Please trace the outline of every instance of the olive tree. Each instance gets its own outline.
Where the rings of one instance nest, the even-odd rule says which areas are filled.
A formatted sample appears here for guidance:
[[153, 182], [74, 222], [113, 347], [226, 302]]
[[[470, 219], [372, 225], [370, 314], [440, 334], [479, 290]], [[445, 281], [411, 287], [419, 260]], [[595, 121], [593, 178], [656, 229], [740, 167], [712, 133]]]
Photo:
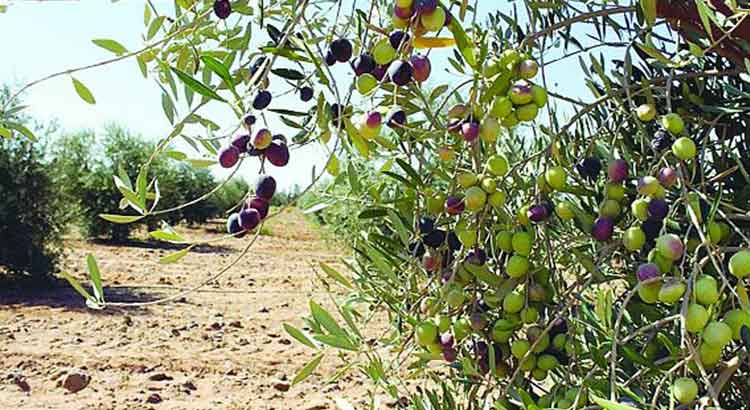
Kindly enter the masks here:
[[[162, 105], [174, 128], [141, 166], [134, 186], [118, 185], [132, 213], [102, 216], [112, 223], [126, 223], [175, 211], [209, 197], [217, 188], [181, 205], [161, 205], [151, 163], [162, 155], [184, 157], [166, 148], [181, 137], [227, 168], [285, 166], [296, 148], [320, 143], [330, 155], [313, 176], [333, 175], [332, 187], [315, 208], [347, 206], [363, 224], [350, 223], [353, 253], [341, 270], [321, 263], [321, 280], [350, 293], [330, 312], [311, 300], [306, 332], [291, 324], [283, 325], [291, 336], [317, 353], [293, 381], [309, 377], [325, 355], [344, 354], [339, 376], [348, 372], [363, 372], [381, 390], [414, 409], [606, 408], [615, 409], [715, 407], [742, 408], [749, 400], [750, 307], [745, 285], [750, 272], [748, 187], [750, 31], [747, 2], [710, 0], [520, 1], [515, 2], [410, 0], [368, 1], [287, 0], [262, 2], [178, 0], [170, 11], [145, 6], [146, 42], [142, 49], [129, 51], [114, 40], [96, 40], [117, 56], [94, 67], [135, 57], [144, 75], [153, 77], [163, 90]], [[265, 176], [228, 221], [228, 235], [246, 238], [245, 255], [256, 240], [277, 182]], [[572, 61], [581, 67], [562, 79], [591, 94], [586, 98], [558, 93], [550, 82], [556, 65]], [[163, 261], [175, 263], [194, 246], [167, 228], [151, 234], [186, 247]], [[98, 273], [92, 263], [93, 297], [73, 281], [94, 307], [105, 307]], [[237, 120], [221, 125], [204, 115], [208, 105], [225, 107]], [[365, 325], [377, 317], [391, 324], [386, 335], [370, 336]], [[273, 103], [290, 94], [300, 95], [293, 109]], [[86, 86], [74, 79], [74, 88], [83, 99], [94, 101]], [[211, 273], [207, 282], [225, 274], [237, 259]], [[188, 137], [194, 127], [203, 127], [209, 137]], [[405, 379], [417, 380], [419, 388], [406, 388]]]

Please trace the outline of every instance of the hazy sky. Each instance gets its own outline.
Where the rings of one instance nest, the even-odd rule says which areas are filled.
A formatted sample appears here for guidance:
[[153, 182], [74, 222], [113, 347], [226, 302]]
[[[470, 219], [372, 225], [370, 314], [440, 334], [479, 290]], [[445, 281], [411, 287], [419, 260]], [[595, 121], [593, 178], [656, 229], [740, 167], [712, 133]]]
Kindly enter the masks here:
[[[14, 87], [51, 73], [111, 58], [112, 54], [90, 42], [95, 38], [110, 38], [118, 41], [131, 51], [142, 47], [143, 19], [143, 1], [125, 0], [114, 3], [107, 1], [59, 1], [14, 1], [5, 14], [0, 14], [0, 53], [3, 57], [0, 73], [3, 82]], [[172, 129], [161, 108], [160, 90], [153, 80], [143, 78], [134, 59], [130, 59], [103, 67], [76, 73], [75, 77], [87, 85], [96, 97], [97, 105], [90, 105], [82, 101], [75, 93], [69, 76], [63, 76], [36, 86], [24, 95], [25, 103], [31, 105], [30, 114], [42, 120], [56, 120], [67, 131], [85, 128], [99, 130], [110, 121], [122, 124], [134, 132], [154, 138], [166, 136]], [[275, 168], [271, 173], [276, 176], [283, 188], [295, 184], [306, 185], [310, 179], [310, 169], [314, 163], [320, 169], [325, 157], [320, 147], [313, 146], [293, 153], [290, 165], [282, 169]], [[581, 81], [577, 62], [572, 58], [570, 62], [557, 65], [547, 80], [558, 85], [551, 87], [584, 99], [587, 92]], [[210, 118], [228, 129], [237, 123], [230, 111], [223, 108], [210, 110]], [[451, 82], [452, 78], [436, 66], [446, 53], [433, 54], [434, 75], [431, 82]], [[273, 102], [272, 107], [300, 109], [300, 103], [296, 96], [290, 96]], [[505, 2], [492, 1], [480, 2], [483, 8], [508, 7]], [[171, 13], [172, 1], [154, 0], [157, 7]], [[241, 171], [249, 180], [257, 172], [257, 167], [254, 163]], [[350, 70], [341, 69], [340, 75], [351, 77]], [[184, 114], [184, 105], [179, 105], [179, 113]], [[271, 122], [272, 130], [278, 123]]]

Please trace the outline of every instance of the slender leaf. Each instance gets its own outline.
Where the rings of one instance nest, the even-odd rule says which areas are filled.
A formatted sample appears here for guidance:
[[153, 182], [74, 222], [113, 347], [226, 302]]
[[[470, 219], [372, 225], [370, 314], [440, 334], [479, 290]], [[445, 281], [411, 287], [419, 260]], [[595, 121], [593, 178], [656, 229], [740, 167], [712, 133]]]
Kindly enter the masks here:
[[329, 346], [345, 350], [353, 351], [357, 350], [350, 340], [343, 336], [337, 335], [333, 335], [322, 334], [318, 335], [314, 335], [314, 339], [320, 342]]
[[80, 282], [67, 272], [63, 270], [60, 274], [77, 292], [87, 300], [94, 299], [85, 289], [80, 283]]
[[145, 216], [141, 215], [128, 215], [106, 214], [100, 214], [99, 217], [113, 223], [122, 224], [132, 223], [141, 219]]
[[638, 410], [637, 408], [621, 403], [619, 403], [604, 399], [592, 394], [591, 399], [597, 404], [606, 410]]
[[335, 335], [346, 336], [346, 332], [340, 327], [330, 313], [319, 305], [313, 301], [310, 301], [310, 308], [314, 319], [319, 323], [327, 330], [331, 333]]
[[302, 368], [292, 381], [292, 385], [296, 385], [304, 380], [308, 377], [316, 370], [324, 356], [322, 352], [316, 356]]
[[92, 289], [94, 293], [94, 297], [97, 302], [104, 303], [104, 297], [100, 271], [96, 262], [95, 257], [91, 254], [87, 254], [87, 265], [92, 285]]
[[92, 42], [98, 46], [112, 52], [117, 55], [121, 55], [127, 53], [128, 50], [121, 44], [115, 40], [109, 39], [93, 39]]
[[231, 75], [229, 70], [222, 62], [215, 58], [207, 55], [202, 55], [201, 59], [208, 68], [219, 76], [226, 84], [226, 85], [232, 89], [235, 87], [234, 81]]
[[320, 266], [323, 271], [330, 277], [337, 282], [346, 287], [351, 289], [352, 287], [351, 283], [340, 273], [332, 267], [324, 262], [320, 262]]
[[90, 90], [81, 82], [75, 78], [71, 77], [75, 90], [81, 99], [90, 104], [95, 104], [96, 102], [94, 97]]
[[300, 330], [293, 326], [285, 323], [283, 326], [287, 333], [296, 340], [305, 345], [314, 349], [318, 348], [317, 347], [314, 342], [310, 340], [308, 336]]
[[188, 74], [173, 67], [170, 67], [171, 69], [185, 85], [195, 92], [209, 98], [224, 102], [227, 102], [212, 89], [194, 78]]
[[277, 69], [272, 69], [271, 72], [276, 75], [280, 77], [284, 78], [288, 80], [295, 81], [304, 80], [305, 76], [303, 73], [297, 70], [284, 68], [279, 68]]
[[160, 258], [159, 264], [169, 264], [177, 262], [188, 254], [194, 246], [194, 244], [183, 249]]

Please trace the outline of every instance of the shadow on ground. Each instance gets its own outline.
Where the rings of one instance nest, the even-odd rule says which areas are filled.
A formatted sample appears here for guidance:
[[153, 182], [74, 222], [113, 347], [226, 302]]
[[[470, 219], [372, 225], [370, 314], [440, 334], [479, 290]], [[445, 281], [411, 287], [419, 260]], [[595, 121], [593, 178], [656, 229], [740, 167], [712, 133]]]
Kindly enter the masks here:
[[[125, 241], [116, 241], [100, 239], [92, 239], [90, 242], [97, 245], [112, 247], [124, 247], [148, 249], [167, 250], [175, 251], [182, 250], [188, 246], [184, 244], [176, 244], [167, 242], [155, 241], [150, 241], [133, 239]], [[229, 253], [233, 251], [233, 249], [229, 247], [219, 245], [201, 244], [192, 248], [191, 252], [198, 253]]]
[[[0, 308], [18, 306], [32, 307], [36, 306], [61, 309], [72, 311], [85, 311], [93, 314], [110, 315], [127, 314], [132, 315], [146, 312], [146, 308], [141, 306], [124, 307], [116, 306], [108, 306], [103, 310], [92, 309], [87, 306], [83, 297], [74, 290], [66, 281], [58, 279], [51, 279], [43, 283], [21, 279], [14, 281], [6, 281], [0, 280]], [[104, 287], [105, 301], [112, 303], [120, 302], [131, 303], [143, 303], [157, 300], [165, 296], [163, 293], [155, 293], [142, 291], [132, 288], [112, 288]], [[86, 286], [90, 293], [91, 289]]]

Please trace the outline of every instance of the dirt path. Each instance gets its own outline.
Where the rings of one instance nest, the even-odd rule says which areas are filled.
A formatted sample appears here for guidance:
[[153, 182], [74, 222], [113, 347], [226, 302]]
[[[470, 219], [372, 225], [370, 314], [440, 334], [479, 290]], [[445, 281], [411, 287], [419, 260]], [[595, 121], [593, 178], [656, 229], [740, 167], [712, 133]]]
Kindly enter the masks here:
[[[67, 288], [34, 296], [0, 293], [0, 409], [254, 409], [288, 409], [319, 410], [336, 408], [333, 399], [340, 396], [358, 404], [366, 395], [362, 380], [347, 378], [336, 384], [324, 386], [322, 374], [332, 374], [331, 363], [324, 363], [309, 380], [284, 391], [298, 369], [314, 356], [314, 352], [289, 338], [281, 327], [285, 321], [303, 327], [300, 317], [308, 313], [307, 299], [325, 300], [321, 288], [315, 284], [312, 266], [321, 260], [332, 264], [340, 257], [297, 212], [292, 211], [270, 225], [270, 236], [262, 236], [252, 252], [216, 284], [208, 288], [245, 292], [204, 292], [192, 294], [175, 303], [140, 309], [93, 311], [85, 309], [79, 296]], [[219, 266], [232, 258], [246, 243], [247, 238], [219, 242], [189, 255], [176, 264], [163, 266], [157, 263], [158, 259], [174, 250], [154, 248], [144, 242], [121, 247], [77, 241], [69, 241], [66, 267], [82, 278], [86, 253], [95, 254], [107, 284], [165, 284], [177, 286], [191, 286], [204, 279]], [[73, 395], [55, 384], [61, 371], [68, 368], [81, 369], [92, 377], [90, 385]], [[108, 299], [147, 301], [169, 294], [162, 289], [142, 288], [136, 290], [119, 288], [106, 291]], [[182, 232], [189, 236], [217, 236], [206, 229], [186, 230]], [[30, 392], [23, 390], [21, 379], [28, 383]]]

